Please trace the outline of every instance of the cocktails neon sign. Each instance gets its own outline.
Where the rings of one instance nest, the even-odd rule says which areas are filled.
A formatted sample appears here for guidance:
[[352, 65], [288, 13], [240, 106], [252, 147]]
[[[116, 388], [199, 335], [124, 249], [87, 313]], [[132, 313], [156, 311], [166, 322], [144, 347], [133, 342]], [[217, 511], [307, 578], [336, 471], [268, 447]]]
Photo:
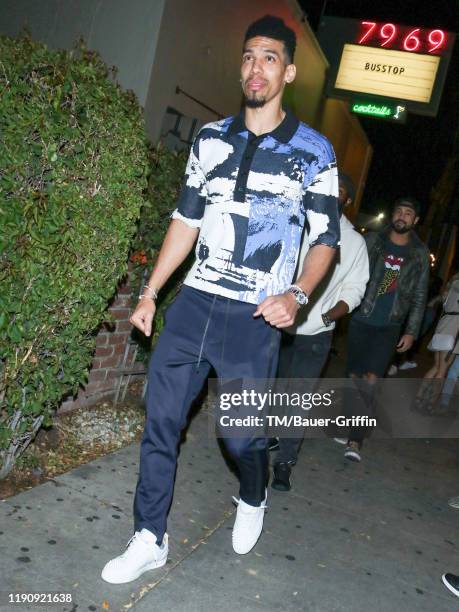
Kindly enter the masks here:
[[376, 101], [353, 101], [350, 107], [353, 113], [367, 116], [393, 120], [400, 122], [406, 122], [406, 106], [398, 104], [392, 104], [389, 102], [380, 103]]

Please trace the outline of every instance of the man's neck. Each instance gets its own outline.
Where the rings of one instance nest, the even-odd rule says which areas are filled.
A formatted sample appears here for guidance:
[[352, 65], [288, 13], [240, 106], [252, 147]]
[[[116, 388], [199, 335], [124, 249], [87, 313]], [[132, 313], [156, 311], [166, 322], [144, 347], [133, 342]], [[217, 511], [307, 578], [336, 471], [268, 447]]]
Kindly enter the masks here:
[[245, 123], [247, 128], [257, 136], [273, 131], [283, 120], [286, 115], [279, 104], [273, 105], [268, 103], [264, 106], [260, 108], [245, 108]]
[[411, 231], [407, 232], [408, 233], [401, 234], [393, 230], [390, 231], [389, 237], [390, 241], [395, 244], [400, 246], [404, 246], [408, 244], [409, 243], [411, 239], [410, 237]]

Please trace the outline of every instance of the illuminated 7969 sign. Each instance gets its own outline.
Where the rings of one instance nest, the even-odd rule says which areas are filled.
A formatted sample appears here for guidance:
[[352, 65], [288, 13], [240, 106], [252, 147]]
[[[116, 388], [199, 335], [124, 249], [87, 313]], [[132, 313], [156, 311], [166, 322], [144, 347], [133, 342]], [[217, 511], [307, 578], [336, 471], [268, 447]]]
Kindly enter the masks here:
[[357, 20], [325, 16], [322, 20], [318, 34], [320, 44], [330, 64], [330, 69], [327, 81], [327, 94], [332, 97], [351, 100], [363, 94], [369, 105], [376, 107], [391, 98], [396, 106], [402, 106], [410, 113], [423, 114], [433, 116], [437, 113], [455, 37], [453, 33], [437, 28], [425, 28], [368, 20]]
[[360, 21], [361, 30], [358, 39], [356, 40], [357, 44], [364, 45], [380, 46], [381, 48], [396, 49], [403, 51], [436, 54], [440, 55], [447, 46], [448, 38], [448, 33], [440, 29], [424, 29], [401, 26], [393, 23], [381, 23], [370, 21]]

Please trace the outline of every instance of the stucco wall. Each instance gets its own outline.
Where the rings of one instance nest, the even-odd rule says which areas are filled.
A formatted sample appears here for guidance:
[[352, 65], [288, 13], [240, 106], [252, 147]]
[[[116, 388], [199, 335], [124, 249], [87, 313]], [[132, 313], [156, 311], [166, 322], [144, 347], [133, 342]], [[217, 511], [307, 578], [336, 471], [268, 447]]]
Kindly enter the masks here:
[[307, 23], [301, 21], [302, 14], [296, 3], [287, 0], [167, 0], [145, 109], [148, 133], [154, 141], [160, 136], [166, 109], [170, 106], [189, 117], [194, 117], [204, 121], [211, 121], [217, 118], [215, 114], [183, 95], [175, 93], [177, 86], [224, 116], [238, 113], [242, 99], [239, 77], [243, 36], [248, 25], [256, 19], [266, 14], [273, 14], [282, 17], [297, 33], [297, 49], [295, 60], [298, 69], [296, 81], [287, 88], [286, 101], [301, 119], [313, 125], [317, 124], [325, 78], [327, 63]]
[[118, 72], [117, 79], [124, 88], [134, 90], [141, 105], [145, 104], [150, 76], [157, 43], [165, 0], [0, 0], [0, 33], [16, 37], [25, 26], [29, 29], [34, 39], [42, 41], [53, 48], [71, 48], [79, 38], [83, 37], [88, 47], [98, 51], [107, 64], [117, 66]]
[[[243, 35], [249, 23], [266, 14], [281, 16], [297, 35], [297, 48], [295, 56], [297, 76], [293, 84], [287, 87], [284, 100], [300, 119], [325, 133], [335, 148], [339, 167], [353, 178], [357, 189], [355, 204], [349, 216], [354, 217], [359, 207], [372, 154], [372, 148], [357, 118], [350, 113], [345, 103], [337, 100], [326, 100], [323, 94], [328, 65], [315, 37], [295, 0], [208, 0], [167, 0], [164, 10], [162, 24], [145, 107], [147, 130], [153, 142], [162, 137], [172, 146], [188, 145], [202, 123], [218, 119], [217, 114], [227, 116], [239, 112], [242, 96], [239, 79]], [[210, 110], [181, 93], [175, 92], [178, 87], [215, 111]], [[184, 114], [178, 123], [176, 113]], [[167, 115], [167, 108], [174, 109]]]
[[354, 220], [359, 209], [365, 185], [366, 178], [372, 158], [372, 147], [358, 119], [349, 111], [347, 103], [332, 99], [326, 99], [324, 106], [320, 127], [320, 131], [330, 139], [334, 147], [339, 168], [352, 178], [356, 187], [356, 196], [352, 210], [348, 210], [349, 217]]

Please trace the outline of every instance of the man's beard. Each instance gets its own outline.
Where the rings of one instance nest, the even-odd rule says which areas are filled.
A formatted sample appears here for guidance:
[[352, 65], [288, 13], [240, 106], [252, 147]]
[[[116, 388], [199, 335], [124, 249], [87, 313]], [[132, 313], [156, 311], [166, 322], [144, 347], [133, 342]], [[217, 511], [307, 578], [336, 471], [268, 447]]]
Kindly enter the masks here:
[[266, 99], [265, 97], [257, 98], [249, 98], [246, 94], [245, 99], [245, 105], [249, 108], [259, 108], [263, 107], [266, 103]]
[[409, 232], [412, 228], [412, 226], [409, 226], [405, 225], [401, 227], [397, 227], [396, 222], [392, 222], [391, 225], [391, 227], [396, 233], [401, 234], [405, 234]]

